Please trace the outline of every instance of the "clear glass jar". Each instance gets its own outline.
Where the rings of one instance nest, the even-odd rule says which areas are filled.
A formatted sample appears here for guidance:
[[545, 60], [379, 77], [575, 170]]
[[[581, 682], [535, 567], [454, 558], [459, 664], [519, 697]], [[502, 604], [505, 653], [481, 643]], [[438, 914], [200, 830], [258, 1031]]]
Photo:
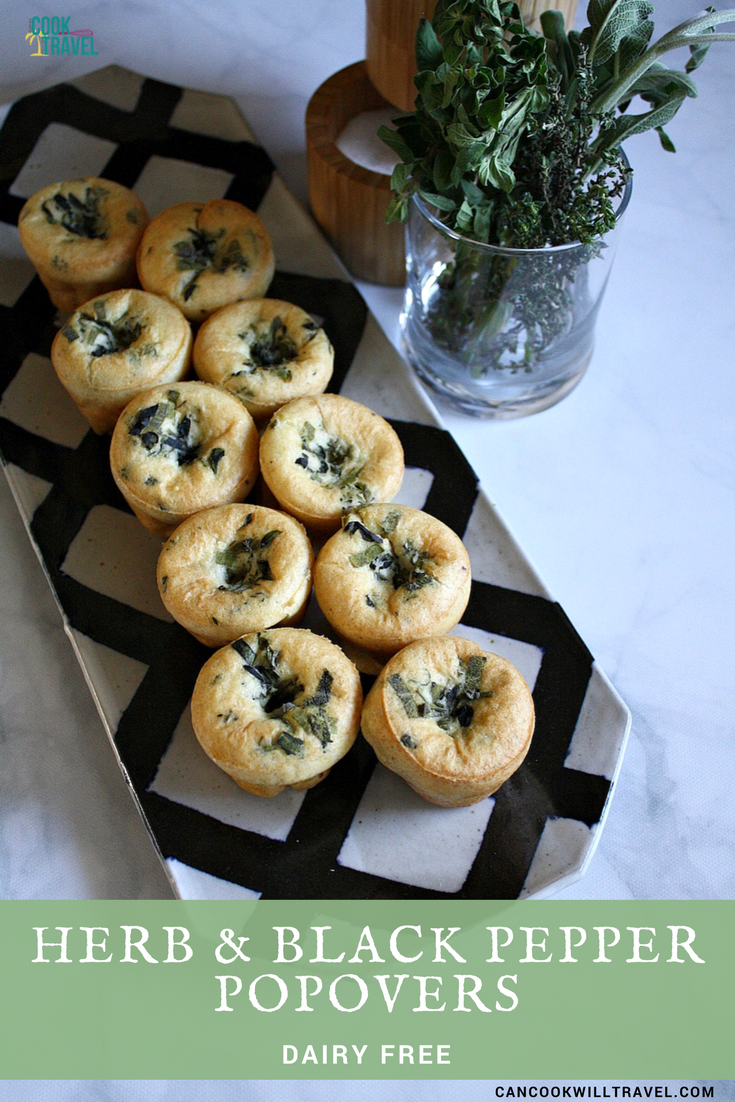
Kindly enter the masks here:
[[480, 244], [447, 229], [423, 201], [415, 196], [410, 206], [406, 232], [407, 282], [401, 325], [405, 355], [425, 384], [456, 409], [485, 418], [510, 418], [537, 412], [557, 403], [579, 382], [592, 357], [596, 319], [614, 256], [621, 220], [633, 189], [630, 179], [618, 206], [616, 229], [589, 245], [577, 243], [540, 249], [512, 249]]

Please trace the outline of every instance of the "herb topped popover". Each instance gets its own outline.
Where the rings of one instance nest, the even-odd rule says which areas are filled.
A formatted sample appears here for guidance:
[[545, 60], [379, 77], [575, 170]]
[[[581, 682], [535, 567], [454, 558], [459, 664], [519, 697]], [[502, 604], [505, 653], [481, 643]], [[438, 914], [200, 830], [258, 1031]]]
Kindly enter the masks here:
[[465, 807], [488, 797], [520, 767], [528, 751], [535, 724], [534, 702], [524, 678], [509, 661], [464, 638], [448, 636], [417, 641], [401, 650], [387, 663], [368, 694], [362, 714], [362, 732], [382, 763], [400, 776], [423, 798], [442, 807]]
[[392, 654], [416, 639], [448, 632], [459, 622], [468, 602], [471, 585], [470, 559], [461, 540], [449, 527], [431, 515], [406, 506], [384, 503], [367, 506], [345, 516], [341, 530], [331, 537], [320, 551], [314, 567], [314, 583], [317, 600], [328, 621], [345, 642], [346, 650], [364, 672], [376, 672]]
[[250, 634], [217, 651], [204, 666], [197, 679], [192, 699], [192, 721], [196, 737], [211, 760], [250, 793], [271, 798], [289, 787], [299, 790], [311, 788], [325, 778], [332, 766], [349, 751], [358, 733], [363, 699], [359, 673], [335, 643], [304, 629], [286, 627]]
[[295, 398], [323, 392], [333, 374], [334, 351], [323, 329], [300, 307], [277, 299], [260, 298], [240, 302], [223, 308], [210, 317], [200, 328], [193, 351], [194, 368], [199, 379], [224, 387], [240, 398], [256, 421], [267, 419], [279, 408]]
[[239, 401], [224, 391], [204, 383], [187, 381], [176, 384], [154, 387], [137, 396], [123, 411], [113, 432], [110, 453], [111, 470], [118, 487], [133, 511], [148, 529], [166, 537], [190, 515], [219, 504], [243, 501], [254, 484], [258, 471], [258, 435], [252, 418]]
[[55, 306], [67, 314], [99, 294], [120, 288], [137, 286], [135, 258], [139, 242], [148, 222], [147, 210], [138, 197], [126, 187], [106, 179], [87, 176], [81, 178], [52, 184], [42, 189], [29, 198], [21, 210], [18, 223], [21, 242]]
[[220, 199], [204, 203], [186, 202], [165, 209], [151, 221], [140, 243], [137, 256], [138, 277], [143, 288], [168, 298], [193, 322], [201, 322], [223, 306], [244, 299], [264, 296], [272, 279], [275, 265], [270, 238], [263, 223], [252, 210], [232, 200]]
[[343, 515], [356, 507], [375, 501], [390, 501], [400, 489], [404, 472], [404, 456], [400, 440], [391, 425], [376, 413], [360, 403], [337, 394], [323, 394], [294, 400], [274, 414], [264, 432], [261, 442], [261, 471], [266, 484], [284, 510], [295, 516], [312, 531], [333, 532], [339, 527]]
[[102, 295], [86, 303], [73, 314], [57, 333], [52, 345], [51, 359], [60, 381], [96, 432], [104, 433], [112, 430], [121, 411], [135, 395], [157, 384], [175, 382], [186, 376], [190, 363], [192, 340], [191, 327], [181, 312], [167, 300], [140, 290], [123, 289]]

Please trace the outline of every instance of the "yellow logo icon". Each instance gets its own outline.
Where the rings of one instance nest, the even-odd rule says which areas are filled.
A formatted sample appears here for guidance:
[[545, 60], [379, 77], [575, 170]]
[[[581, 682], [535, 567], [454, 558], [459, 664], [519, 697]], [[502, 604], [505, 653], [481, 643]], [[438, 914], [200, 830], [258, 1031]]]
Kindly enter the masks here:
[[43, 39], [48, 36], [39, 33], [28, 32], [25, 37], [27, 41], [29, 38], [30, 40], [37, 39], [37, 52], [29, 55], [33, 57], [44, 57], [46, 55], [43, 49]]

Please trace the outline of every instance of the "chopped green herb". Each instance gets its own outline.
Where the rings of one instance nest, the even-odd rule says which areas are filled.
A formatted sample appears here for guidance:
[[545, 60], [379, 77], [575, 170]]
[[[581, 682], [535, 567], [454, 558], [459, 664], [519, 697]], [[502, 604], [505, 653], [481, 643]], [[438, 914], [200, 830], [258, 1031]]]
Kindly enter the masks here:
[[393, 674], [388, 679], [389, 683], [398, 696], [403, 706], [406, 713], [409, 718], [418, 718], [419, 714], [418, 708], [413, 695], [399, 674]]
[[303, 757], [304, 751], [304, 741], [295, 736], [289, 732], [285, 731], [280, 733], [275, 743], [288, 755], [293, 756]]
[[266, 370], [287, 382], [292, 380], [292, 370], [286, 365], [297, 356], [297, 349], [294, 342], [288, 335], [287, 328], [280, 316], [275, 316], [268, 327], [251, 325], [249, 329], [238, 334], [239, 338], [246, 343], [247, 347], [244, 369], [233, 373], [232, 377], [254, 374], [257, 370]]
[[302, 452], [294, 461], [296, 465], [302, 467], [312, 480], [325, 487], [342, 489], [340, 497], [342, 506], [345, 510], [372, 501], [372, 493], [366, 485], [358, 480], [364, 464], [358, 457], [352, 444], [337, 436], [330, 435], [321, 425], [318, 430], [309, 422], [304, 422], [301, 433]]
[[82, 311], [77, 316], [77, 323], [82, 340], [89, 347], [90, 355], [94, 358], [127, 350], [139, 337], [143, 329], [143, 325], [139, 318], [127, 311], [115, 321], [108, 319], [106, 309], [106, 299], [93, 302], [93, 314]]
[[176, 458], [179, 467], [188, 465], [198, 458], [200, 447], [198, 440], [198, 427], [192, 414], [186, 412], [184, 405], [178, 407], [179, 392], [171, 389], [166, 400], [140, 410], [128, 429], [130, 435], [138, 438], [145, 449], [152, 456], [165, 455]]
[[[258, 634], [256, 650], [240, 638], [231, 645], [244, 661], [244, 668], [259, 684], [261, 705], [270, 718], [283, 720], [291, 728], [303, 734], [311, 735], [319, 741], [323, 749], [331, 742], [334, 722], [326, 707], [331, 698], [333, 678], [328, 670], [323, 670], [315, 693], [309, 697], [303, 697], [304, 687], [296, 677], [283, 678], [279, 671], [279, 653], [273, 649], [265, 636]], [[271, 750], [278, 746], [287, 753], [303, 755], [304, 740], [291, 733], [282, 732], [272, 745], [262, 744], [262, 750]]]
[[363, 540], [382, 545], [382, 540], [381, 536], [373, 532], [364, 525], [360, 520], [353, 516], [346, 516], [344, 524], [344, 530], [349, 534], [359, 534]]
[[231, 238], [226, 247], [217, 259], [214, 266], [215, 271], [219, 273], [225, 272], [228, 268], [232, 267], [241, 272], [247, 271], [250, 266], [250, 262], [247, 257], [243, 254], [241, 245], [237, 238]]
[[408, 594], [412, 594], [424, 587], [435, 583], [435, 579], [425, 568], [432, 560], [428, 553], [416, 547], [406, 539], [396, 548], [387, 537], [394, 532], [400, 515], [394, 512], [388, 514], [381, 526], [382, 535], [373, 532], [358, 520], [349, 518], [344, 530], [349, 534], [359, 534], [363, 540], [369, 541], [368, 546], [349, 556], [349, 561], [354, 568], [367, 566], [374, 572], [378, 580], [391, 584], [395, 590], [403, 588]]
[[74, 235], [90, 239], [106, 239], [107, 234], [103, 216], [99, 205], [104, 196], [108, 194], [106, 189], [89, 185], [85, 191], [84, 200], [80, 199], [70, 191], [65, 195], [59, 191], [41, 205], [48, 223], [59, 225]]
[[409, 734], [405, 733], [400, 739], [401, 743], [409, 749], [413, 750], [418, 748], [419, 743]]
[[260, 538], [254, 537], [233, 541], [215, 554], [215, 562], [225, 568], [225, 581], [218, 589], [239, 592], [251, 589], [263, 581], [272, 581], [273, 577], [267, 555], [263, 554], [282, 531], [272, 530]]
[[219, 248], [218, 243], [226, 233], [224, 227], [217, 234], [189, 226], [190, 238], [176, 242], [173, 247], [177, 260], [177, 270], [182, 271], [192, 271], [194, 274], [183, 290], [183, 297], [186, 302], [195, 292], [200, 274], [206, 269], [211, 269], [219, 275], [231, 268], [244, 272], [249, 266], [249, 262], [242, 252], [240, 244], [236, 238], [232, 238], [224, 249]]
[[256, 656], [256, 652], [242, 639], [236, 639], [231, 645], [232, 647], [240, 656], [244, 660], [246, 664], [252, 664]]
[[225, 454], [224, 449], [217, 447], [212, 449], [207, 458], [206, 462], [214, 474], [216, 475], [219, 463]]
[[333, 677], [327, 669], [323, 669], [318, 686], [314, 695], [303, 702], [303, 706], [308, 706], [321, 707], [331, 700], [331, 690], [333, 682]]
[[393, 534], [397, 524], [400, 519], [400, 513], [396, 511], [392, 511], [387, 514], [382, 523], [382, 530], [386, 536]]
[[[460, 658], [458, 675], [446, 681], [434, 681], [426, 670], [425, 680], [411, 679], [407, 684], [399, 674], [391, 675], [388, 680], [409, 718], [431, 718], [447, 734], [455, 736], [472, 724], [475, 701], [493, 696], [493, 691], [480, 691], [481, 680], [486, 658], [476, 655], [467, 660]], [[400, 740], [405, 743], [405, 736]]]
[[307, 720], [311, 733], [317, 738], [324, 749], [332, 740], [332, 733], [330, 728], [329, 717], [323, 708], [319, 708], [314, 710], [307, 716]]
[[370, 564], [376, 558], [385, 554], [381, 543], [376, 544], [374, 543], [356, 553], [349, 556], [349, 560], [353, 567], [359, 567]]

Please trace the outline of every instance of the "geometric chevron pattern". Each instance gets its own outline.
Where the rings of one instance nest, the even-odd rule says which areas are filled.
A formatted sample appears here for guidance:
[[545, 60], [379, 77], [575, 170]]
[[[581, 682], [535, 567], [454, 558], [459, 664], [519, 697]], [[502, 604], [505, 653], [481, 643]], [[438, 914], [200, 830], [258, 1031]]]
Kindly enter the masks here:
[[[192, 746], [186, 711], [195, 677], [210, 652], [145, 602], [150, 579], [142, 576], [140, 600], [86, 571], [76, 540], [98, 517], [120, 517], [110, 530], [125, 532], [127, 508], [108, 471], [109, 440], [81, 429], [63, 394], [49, 398], [48, 355], [59, 322], [42, 286], [21, 259], [6, 256], [0, 268], [0, 450], [17, 475], [41, 480], [42, 498], [27, 519], [64, 617], [79, 637], [109, 649], [144, 670], [112, 733], [117, 753], [161, 854], [174, 868], [184, 866], [242, 887], [263, 898], [513, 898], [544, 881], [537, 868], [542, 849], [558, 880], [582, 865], [604, 813], [628, 724], [623, 705], [616, 707], [587, 650], [559, 606], [534, 587], [507, 585], [507, 563], [501, 584], [475, 581], [462, 628], [517, 660], [533, 685], [538, 724], [529, 756], [522, 767], [482, 809], [448, 813], [416, 801], [405, 785], [398, 794], [362, 738], [317, 788], [265, 802], [241, 793]], [[75, 175], [91, 171], [134, 188], [143, 180], [153, 213], [172, 201], [161, 188], [161, 167], [176, 162], [178, 180], [201, 181], [196, 198], [224, 195], [256, 209], [275, 200], [273, 167], [263, 149], [250, 140], [182, 128], [183, 89], [136, 77], [139, 91], [126, 106], [111, 104], [103, 86], [93, 94], [71, 84], [29, 96], [13, 107], [4, 126], [0, 171], [0, 242], [13, 239], [18, 212], [30, 191], [70, 173], [53, 170], [76, 157]], [[486, 525], [494, 522], [473, 473], [451, 436], [434, 425], [394, 418], [406, 455], [410, 499], [467, 537], [481, 511]], [[269, 294], [296, 303], [322, 319], [337, 354], [332, 389], [347, 391], [368, 320], [367, 309], [353, 285], [340, 275], [289, 270], [289, 257], [278, 255], [279, 267]], [[610, 769], [585, 771], [585, 752], [578, 737], [573, 769], [566, 763], [583, 713], [589, 728], [591, 704], [603, 695], [601, 739], [610, 744]], [[128, 544], [151, 536], [135, 528], [107, 550], [129, 564], [154, 553]], [[562, 853], [548, 824], [569, 821], [564, 837], [582, 839], [573, 855]], [[389, 370], [404, 370], [386, 340], [385, 359]], [[36, 183], [38, 157], [45, 161], [45, 178]], [[64, 411], [63, 432], [52, 420], [58, 408]], [[305, 622], [322, 630], [316, 609]], [[430, 837], [436, 858], [419, 844]], [[479, 575], [493, 577], [490, 559]]]

